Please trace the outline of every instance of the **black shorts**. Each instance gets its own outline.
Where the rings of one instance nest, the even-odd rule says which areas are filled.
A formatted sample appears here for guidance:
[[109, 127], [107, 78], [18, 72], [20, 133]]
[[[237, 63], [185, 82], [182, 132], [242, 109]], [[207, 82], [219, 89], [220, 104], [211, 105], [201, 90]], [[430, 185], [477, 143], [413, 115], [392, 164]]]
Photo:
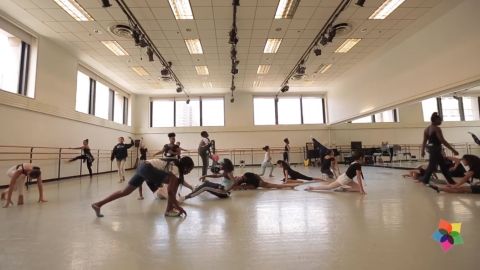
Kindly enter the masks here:
[[471, 190], [473, 194], [480, 194], [480, 184], [476, 184], [478, 185], [471, 185]]
[[140, 163], [134, 175], [129, 181], [128, 184], [135, 187], [140, 187], [144, 181], [146, 182], [148, 187], [154, 192], [165, 183], [168, 183], [168, 180], [170, 173], [162, 170], [160, 170], [154, 167], [149, 163]]

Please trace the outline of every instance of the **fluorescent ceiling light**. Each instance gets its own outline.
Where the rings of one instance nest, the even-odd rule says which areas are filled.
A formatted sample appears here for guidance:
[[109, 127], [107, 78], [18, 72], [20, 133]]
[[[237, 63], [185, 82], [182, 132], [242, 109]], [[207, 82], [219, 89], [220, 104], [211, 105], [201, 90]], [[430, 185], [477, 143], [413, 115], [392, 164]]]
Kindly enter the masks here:
[[195, 66], [196, 71], [198, 75], [209, 75], [208, 67], [206, 66]]
[[213, 86], [211, 82], [204, 82], [202, 83], [204, 88], [212, 88]]
[[150, 75], [143, 67], [139, 66], [135, 66], [130, 68], [135, 71], [139, 76], [146, 76]]
[[183, 19], [194, 19], [193, 16], [192, 10], [190, 5], [189, 0], [169, 0], [169, 3], [172, 10], [176, 19], [178, 20]]
[[275, 53], [277, 52], [282, 41], [282, 39], [267, 39], [267, 41], [264, 49], [264, 53]]
[[329, 65], [324, 65], [324, 66], [320, 68], [319, 72], [323, 74], [324, 73], [333, 65], [331, 64], [327, 64]]
[[347, 52], [358, 43], [362, 39], [347, 39], [343, 44], [339, 46], [335, 52], [336, 53], [345, 53]]
[[386, 0], [377, 10], [373, 12], [369, 19], [384, 19], [403, 3], [406, 0]]
[[118, 56], [122, 56], [129, 55], [127, 51], [122, 47], [121, 46], [118, 42], [114, 41], [101, 41], [106, 47], [116, 55]]
[[203, 54], [203, 50], [199, 39], [189, 39], [185, 40], [186, 45], [188, 50], [190, 54]]
[[276, 11], [275, 18], [276, 19], [292, 19], [294, 15], [300, 1], [301, 0], [280, 0]]
[[254, 81], [253, 83], [253, 87], [261, 87], [263, 83], [262, 81]]
[[271, 65], [259, 65], [257, 70], [257, 74], [267, 74], [269, 71]]
[[94, 21], [90, 14], [89, 14], [74, 0], [54, 0], [58, 5], [77, 21]]

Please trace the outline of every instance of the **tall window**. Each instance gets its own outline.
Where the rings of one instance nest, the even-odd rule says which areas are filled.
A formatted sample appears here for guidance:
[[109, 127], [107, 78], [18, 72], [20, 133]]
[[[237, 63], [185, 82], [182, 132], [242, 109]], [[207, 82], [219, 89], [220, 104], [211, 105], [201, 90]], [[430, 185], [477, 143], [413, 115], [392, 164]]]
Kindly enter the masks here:
[[378, 113], [353, 120], [352, 123], [370, 123], [395, 122], [399, 122], [398, 120], [397, 109], [393, 109], [395, 110], [389, 110]]
[[194, 100], [193, 99], [187, 104], [186, 100], [175, 101], [175, 126], [180, 127], [196, 126], [200, 126], [200, 102], [198, 99]]
[[19, 38], [1, 29], [0, 30], [0, 89], [10, 92], [26, 95], [28, 72], [30, 45], [23, 41]]
[[109, 88], [105, 85], [97, 81], [96, 83], [95, 96], [95, 116], [105, 119], [109, 119]]
[[278, 124], [301, 124], [301, 115], [300, 98], [296, 97], [283, 97], [278, 99], [278, 104], [277, 102], [278, 110]]
[[79, 71], [78, 70], [77, 77], [77, 82], [76, 103], [76, 111], [77, 111], [88, 114], [89, 112], [90, 90], [90, 77]]
[[441, 100], [442, 112], [443, 120], [446, 121], [459, 121], [461, 120], [459, 108], [459, 102], [460, 101], [455, 98], [451, 97], [442, 97]]
[[153, 100], [151, 103], [151, 127], [174, 127], [174, 100]]
[[254, 124], [257, 125], [275, 125], [276, 123], [275, 106], [275, 100], [273, 97], [263, 98], [258, 97], [260, 98], [255, 97], [253, 101], [254, 103]]
[[202, 99], [202, 126], [224, 126], [224, 98], [208, 98]]
[[431, 99], [423, 100], [422, 103], [423, 117], [425, 122], [429, 122], [432, 114], [434, 112], [438, 112], [437, 99], [435, 98], [429, 98]]
[[441, 115], [444, 121], [471, 121], [480, 120], [479, 109], [479, 97], [456, 97], [440, 97], [427, 99], [422, 101], [422, 106], [424, 121], [429, 122], [432, 112], [439, 112]]
[[465, 121], [476, 121], [480, 120], [480, 116], [479, 107], [478, 97], [463, 97], [463, 104]]
[[114, 104], [114, 116], [113, 118], [114, 122], [122, 124], [124, 124], [124, 105], [125, 107], [124, 101], [124, 97], [118, 93], [115, 93]]
[[322, 124], [325, 122], [323, 118], [324, 118], [323, 105], [323, 99], [319, 97], [302, 97], [302, 107], [303, 123], [306, 124]]
[[367, 116], [353, 120], [352, 119], [352, 123], [370, 123], [374, 122], [372, 120], [372, 116], [370, 115], [368, 116]]

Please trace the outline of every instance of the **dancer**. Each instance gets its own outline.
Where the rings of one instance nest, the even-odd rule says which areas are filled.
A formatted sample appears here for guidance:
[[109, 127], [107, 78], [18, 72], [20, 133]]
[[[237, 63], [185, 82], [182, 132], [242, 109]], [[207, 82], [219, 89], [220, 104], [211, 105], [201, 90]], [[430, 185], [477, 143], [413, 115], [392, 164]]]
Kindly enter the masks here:
[[172, 132], [173, 133], [168, 133], [169, 143], [164, 145], [164, 147], [158, 152], [153, 155], [156, 156], [162, 154], [163, 154], [164, 157], [168, 159], [176, 159], [179, 154], [179, 149], [178, 145], [175, 144], [176, 136], [176, 134]]
[[150, 189], [154, 192], [163, 184], [168, 184], [168, 202], [165, 214], [165, 216], [172, 216], [177, 217], [186, 214], [185, 210], [181, 207], [176, 199], [176, 195], [179, 185], [184, 183], [184, 175], [188, 174], [193, 169], [194, 165], [193, 161], [190, 157], [186, 156], [178, 160], [166, 160], [154, 159], [148, 160], [138, 166], [136, 172], [132, 177], [124, 189], [113, 193], [104, 199], [91, 205], [97, 217], [104, 217], [101, 213], [101, 207], [110, 202], [130, 194], [145, 181]]
[[[334, 190], [342, 187], [342, 191], [359, 192], [362, 194], [366, 194], [363, 185], [363, 176], [361, 168], [361, 165], [363, 157], [363, 153], [359, 152], [354, 152], [352, 156], [354, 160], [347, 169], [345, 173], [341, 174], [335, 181], [328, 184], [320, 185], [321, 186], [308, 187], [305, 189], [306, 191], [325, 190]], [[358, 184], [353, 180], [356, 175]]]
[[[412, 170], [410, 170], [408, 174], [401, 175], [405, 178], [412, 178], [412, 179], [417, 181], [418, 182], [422, 180], [425, 174], [426, 170], [426, 169], [428, 166], [429, 165], [424, 164], [417, 167]], [[438, 179], [436, 173], [432, 173], [432, 178], [434, 179]]]
[[[221, 174], [205, 175], [199, 178], [203, 183], [199, 186], [195, 188], [192, 192], [184, 197], [181, 197], [181, 201], [195, 197], [204, 192], [208, 192], [220, 198], [228, 198], [230, 194], [230, 191], [234, 186], [236, 182], [234, 176], [233, 177], [234, 166], [231, 160], [226, 158], [220, 163], [222, 172]], [[207, 178], [223, 178], [222, 184], [214, 183], [204, 179]]]
[[321, 166], [321, 172], [325, 174], [330, 178], [335, 178], [339, 175], [340, 175], [340, 171], [337, 164], [333, 150], [328, 149], [326, 153], [321, 159], [322, 159]]
[[285, 145], [284, 148], [283, 157], [283, 161], [287, 163], [288, 165], [289, 163], [289, 153], [290, 151], [289, 140], [290, 139], [286, 138], [284, 140]]
[[447, 165], [449, 168], [449, 170], [448, 170], [451, 177], [462, 177], [465, 175], [466, 171], [464, 167], [463, 167], [461, 163], [461, 159], [454, 157], [445, 156], [445, 161]]
[[92, 171], [92, 167], [91, 169], [94, 160], [95, 160], [93, 156], [89, 147], [89, 141], [90, 140], [87, 139], [83, 140], [83, 146], [69, 149], [81, 149], [82, 154], [78, 156], [69, 160], [68, 161], [68, 162], [72, 162], [76, 160], [80, 159], [84, 162], [86, 162], [90, 177], [93, 177]]
[[119, 178], [119, 182], [124, 182], [125, 180], [125, 165], [126, 159], [128, 155], [128, 151], [127, 150], [134, 145], [134, 141], [130, 136], [131, 143], [129, 144], [124, 144], [124, 137], [119, 137], [118, 140], [118, 144], [113, 148], [111, 156], [111, 160], [112, 162], [115, 158], [117, 162], [117, 163]]
[[181, 142], [177, 141], [175, 144], [177, 145], [177, 154], [178, 152], [177, 158], [180, 159], [182, 152], [183, 151], [188, 151], [188, 150], [183, 148], [179, 145], [181, 145]]
[[[462, 158], [462, 162], [469, 167], [469, 171], [467, 171], [463, 177], [457, 183], [453, 185], [434, 185], [430, 184], [430, 187], [438, 192], [443, 191], [449, 193], [471, 193], [480, 194], [480, 184], [472, 184], [472, 178], [480, 179], [480, 158], [474, 155], [464, 155]], [[463, 185], [468, 182], [471, 184], [467, 186]]]
[[199, 144], [198, 151], [199, 156], [201, 157], [202, 163], [202, 176], [207, 174], [207, 172], [209, 164], [209, 160], [211, 143], [209, 138], [209, 135], [207, 131], [202, 131], [200, 134], [202, 138]]
[[317, 180], [325, 181], [324, 179], [320, 178], [306, 176], [292, 169], [288, 163], [284, 161], [280, 160], [277, 161], [277, 166], [281, 167], [283, 171], [284, 179], [281, 180], [285, 183], [304, 183], [302, 182], [297, 179], [310, 181]]
[[442, 144], [444, 145], [452, 151], [454, 155], [458, 155], [458, 152], [444, 139], [442, 131], [440, 127], [442, 119], [435, 111], [431, 116], [431, 124], [424, 131], [421, 153], [422, 159], [425, 155], [425, 149], [428, 145], [429, 157], [429, 163], [422, 181], [424, 184], [428, 184], [430, 180], [432, 173], [436, 171], [438, 165], [440, 167], [441, 171], [444, 176], [449, 184], [455, 184], [455, 181], [451, 177], [448, 171], [448, 167], [442, 154]]
[[266, 146], [262, 148], [265, 152], [264, 160], [263, 161], [261, 165], [262, 172], [258, 175], [261, 176], [263, 176], [267, 167], [270, 167], [270, 170], [269, 177], [273, 177], [273, 174], [274, 166], [271, 161], [272, 160], [270, 148], [267, 144]]
[[480, 145], [480, 140], [475, 134], [471, 132], [466, 132], [470, 134], [471, 134], [472, 137], [474, 141], [477, 145]]
[[[141, 163], [145, 162], [147, 158], [147, 154], [148, 150], [145, 146], [144, 142], [143, 141], [143, 136], [140, 141], [140, 149], [139, 147], [140, 153], [140, 159], [139, 157], [140, 163]], [[143, 184], [139, 186], [139, 196], [138, 200], [142, 200], [144, 199], [143, 194]]]
[[236, 182], [232, 190], [248, 190], [260, 188], [271, 189], [292, 189], [301, 184], [297, 183], [276, 184], [274, 183], [268, 182], [262, 179], [262, 177], [254, 173], [247, 172], [240, 176], [235, 179]]
[[24, 163], [16, 165], [10, 168], [7, 172], [8, 177], [10, 177], [10, 183], [8, 188], [1, 193], [1, 200], [6, 199], [6, 204], [2, 207], [6, 208], [14, 204], [11, 198], [14, 190], [18, 190], [18, 198], [17, 205], [23, 205], [24, 203], [23, 191], [26, 178], [37, 179], [37, 181], [39, 196], [38, 202], [42, 203], [48, 201], [44, 199], [43, 187], [43, 183], [41, 177], [41, 172], [40, 168], [30, 163]]

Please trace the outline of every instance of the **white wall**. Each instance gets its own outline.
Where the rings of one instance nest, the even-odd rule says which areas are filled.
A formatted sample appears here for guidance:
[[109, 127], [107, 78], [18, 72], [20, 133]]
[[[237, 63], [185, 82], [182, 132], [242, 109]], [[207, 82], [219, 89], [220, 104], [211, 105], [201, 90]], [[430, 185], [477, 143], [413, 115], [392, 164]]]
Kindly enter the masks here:
[[[411, 101], [469, 83], [480, 80], [480, 35], [478, 34], [480, 1], [476, 0], [466, 0], [464, 1], [444, 1], [409, 27], [407, 32], [417, 29], [421, 29], [409, 37], [405, 38], [406, 33], [402, 33], [385, 44], [383, 48], [372, 54], [343, 75], [341, 79], [331, 85], [328, 94], [329, 117], [330, 123], [339, 123], [350, 119], [362, 114], [366, 115], [387, 108]], [[437, 18], [428, 25], [422, 25], [430, 17]]]

